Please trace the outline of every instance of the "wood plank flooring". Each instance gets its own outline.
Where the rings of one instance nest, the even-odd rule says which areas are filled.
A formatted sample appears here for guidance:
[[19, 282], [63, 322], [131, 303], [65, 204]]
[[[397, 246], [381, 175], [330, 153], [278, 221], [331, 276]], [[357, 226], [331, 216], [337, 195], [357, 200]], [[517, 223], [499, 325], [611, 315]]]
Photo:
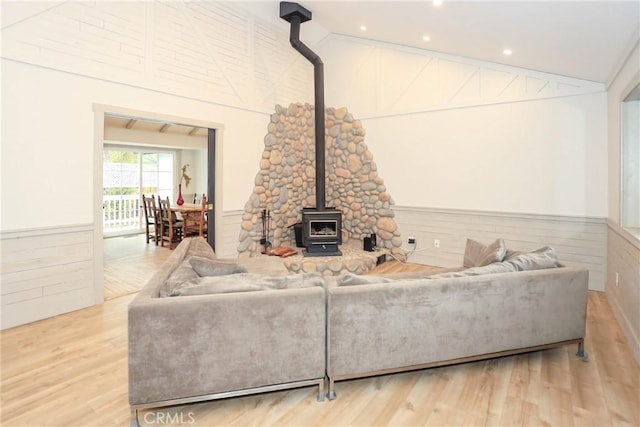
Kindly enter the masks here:
[[[142, 426], [172, 425], [221, 426], [418, 426], [483, 425], [506, 426], [533, 425], [562, 426], [640, 426], [640, 370], [614, 318], [604, 293], [589, 292], [586, 348], [591, 359], [587, 364], [574, 356], [576, 345], [544, 351], [452, 366], [340, 382], [336, 382], [337, 400], [316, 402], [317, 388], [313, 387], [142, 411], [139, 417]], [[127, 305], [135, 295], [130, 294], [109, 300], [104, 304], [7, 330], [1, 332], [1, 426], [127, 426], [130, 418], [127, 393]], [[148, 271], [153, 268], [154, 261], [123, 257], [118, 268]], [[422, 268], [418, 265], [389, 264], [383, 266], [387, 272]]]
[[133, 236], [107, 238], [103, 240], [104, 260], [104, 293], [105, 301], [121, 296], [137, 292], [144, 286], [150, 277], [173, 252], [167, 246], [163, 247], [152, 242], [146, 244], [145, 235], [131, 235]]

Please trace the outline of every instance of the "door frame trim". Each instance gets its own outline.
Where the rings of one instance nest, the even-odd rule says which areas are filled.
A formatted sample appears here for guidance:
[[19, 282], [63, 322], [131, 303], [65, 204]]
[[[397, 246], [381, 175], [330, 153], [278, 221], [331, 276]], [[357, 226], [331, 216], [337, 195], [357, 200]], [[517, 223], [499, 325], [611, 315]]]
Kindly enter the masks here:
[[[93, 199], [94, 213], [93, 217], [94, 231], [94, 249], [93, 253], [94, 263], [94, 300], [96, 305], [104, 302], [104, 273], [103, 244], [102, 205], [102, 191], [103, 179], [102, 172], [104, 137], [105, 115], [112, 115], [174, 123], [188, 126], [201, 127], [215, 130], [215, 154], [214, 186], [207, 191], [214, 193], [214, 218], [223, 218], [222, 191], [222, 154], [224, 127], [222, 123], [177, 116], [149, 111], [137, 110], [124, 107], [93, 103], [94, 119], [94, 174]], [[222, 226], [221, 221], [214, 221], [215, 235], [215, 248], [222, 248]]]

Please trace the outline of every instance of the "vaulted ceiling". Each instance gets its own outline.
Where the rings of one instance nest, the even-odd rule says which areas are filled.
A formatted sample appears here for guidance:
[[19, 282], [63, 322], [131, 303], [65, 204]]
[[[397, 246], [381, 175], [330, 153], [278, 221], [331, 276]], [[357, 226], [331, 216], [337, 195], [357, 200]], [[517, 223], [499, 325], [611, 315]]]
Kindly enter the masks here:
[[[436, 6], [432, 0], [394, 1], [375, 1], [355, 0], [347, 1], [305, 0], [298, 2], [313, 13], [312, 21], [302, 24], [301, 39], [305, 41], [321, 32], [344, 35], [440, 52], [454, 55], [604, 83], [612, 79], [638, 38], [640, 31], [640, 0], [622, 0], [522, 1], [517, 0], [481, 1], [442, 0], [441, 6]], [[262, 1], [244, 1], [236, 3], [259, 15], [263, 19], [278, 20], [284, 29], [289, 24], [279, 19], [279, 1]], [[502, 53], [506, 48], [512, 51], [510, 57]]]

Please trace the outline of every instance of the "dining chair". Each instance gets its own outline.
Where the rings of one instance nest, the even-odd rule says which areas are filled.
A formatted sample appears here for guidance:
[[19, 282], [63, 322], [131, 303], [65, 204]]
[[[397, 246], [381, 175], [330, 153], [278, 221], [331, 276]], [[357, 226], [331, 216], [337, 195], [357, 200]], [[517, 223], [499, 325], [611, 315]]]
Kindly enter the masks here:
[[145, 221], [146, 239], [147, 245], [152, 239], [158, 246], [161, 224], [158, 215], [159, 213], [156, 207], [155, 197], [153, 194], [149, 197], [143, 194], [142, 197]]
[[202, 199], [201, 207], [200, 211], [196, 214], [192, 214], [187, 217], [183, 217], [185, 220], [183, 224], [183, 234], [185, 237], [198, 235], [198, 236], [206, 238], [208, 234], [207, 211], [208, 207], [206, 195], [203, 194]]
[[171, 206], [169, 198], [168, 196], [165, 200], [159, 198], [161, 225], [161, 246], [165, 247], [163, 243], [168, 242], [170, 250], [181, 241], [183, 235], [183, 222], [178, 220], [175, 212], [171, 211]]

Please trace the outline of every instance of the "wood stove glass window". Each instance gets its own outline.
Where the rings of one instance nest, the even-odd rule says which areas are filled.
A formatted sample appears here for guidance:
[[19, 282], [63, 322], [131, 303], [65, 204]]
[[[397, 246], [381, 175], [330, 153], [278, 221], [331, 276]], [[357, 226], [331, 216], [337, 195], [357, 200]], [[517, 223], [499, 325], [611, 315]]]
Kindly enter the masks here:
[[333, 220], [309, 220], [309, 237], [333, 237], [337, 236], [337, 221]]

